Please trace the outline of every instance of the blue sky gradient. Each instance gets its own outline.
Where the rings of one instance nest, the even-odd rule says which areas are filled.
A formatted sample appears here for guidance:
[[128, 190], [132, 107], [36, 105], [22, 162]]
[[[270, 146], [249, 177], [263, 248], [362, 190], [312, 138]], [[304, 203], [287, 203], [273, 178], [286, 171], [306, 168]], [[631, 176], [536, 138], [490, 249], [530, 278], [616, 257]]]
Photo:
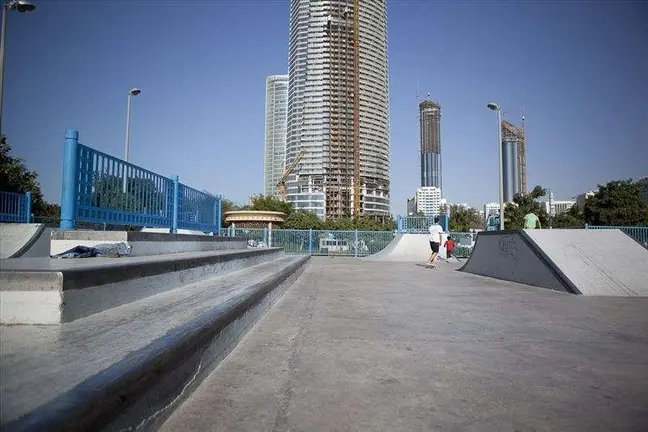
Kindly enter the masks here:
[[[289, 0], [229, 1], [91, 1], [33, 0], [38, 10], [27, 14], [10, 13], [7, 37], [4, 128], [14, 152], [38, 172], [46, 198], [59, 203], [64, 131], [71, 128], [79, 129], [82, 143], [121, 157], [123, 153], [127, 90], [140, 87], [143, 93], [134, 99], [131, 141], [131, 162], [165, 175], [178, 174], [182, 182], [242, 202], [263, 188], [263, 168], [265, 76], [287, 72]], [[467, 202], [476, 206], [497, 199], [496, 116], [485, 107], [490, 100], [497, 101], [514, 123], [525, 113], [527, 133], [528, 183], [551, 188], [558, 198], [568, 198], [610, 180], [648, 175], [648, 8], [647, 2], [449, 2], [388, 0], [389, 67], [390, 71], [392, 212], [404, 213], [406, 197], [413, 195], [419, 181], [418, 150], [417, 89], [442, 103], [443, 194], [452, 202]]]

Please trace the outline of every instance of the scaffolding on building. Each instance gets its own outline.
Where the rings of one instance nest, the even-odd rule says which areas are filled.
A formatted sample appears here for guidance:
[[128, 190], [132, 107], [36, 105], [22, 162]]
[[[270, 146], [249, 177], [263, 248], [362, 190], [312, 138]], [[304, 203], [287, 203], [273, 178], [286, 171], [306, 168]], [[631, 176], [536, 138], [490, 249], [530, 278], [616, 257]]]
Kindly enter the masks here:
[[517, 163], [519, 176], [517, 180], [520, 193], [525, 194], [528, 192], [527, 185], [526, 151], [525, 146], [525, 134], [524, 127], [518, 127], [509, 121], [503, 119], [502, 124], [502, 141], [507, 141], [516, 142], [517, 152]]

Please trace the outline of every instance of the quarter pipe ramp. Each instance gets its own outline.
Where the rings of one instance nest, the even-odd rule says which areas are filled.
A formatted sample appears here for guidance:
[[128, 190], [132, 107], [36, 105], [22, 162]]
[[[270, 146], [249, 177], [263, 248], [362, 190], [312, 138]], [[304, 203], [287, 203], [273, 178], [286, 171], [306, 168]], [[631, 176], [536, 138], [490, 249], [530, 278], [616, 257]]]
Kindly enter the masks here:
[[520, 283], [578, 294], [594, 296], [648, 296], [648, 251], [634, 240], [619, 230], [598, 230], [567, 229], [563, 230], [516, 230], [483, 232], [479, 233], [472, 254], [460, 271]]
[[[429, 236], [426, 234], [397, 234], [387, 247], [378, 253], [363, 258], [367, 260], [392, 261], [420, 262], [424, 262], [429, 259], [431, 252], [429, 241]], [[439, 258], [446, 258], [446, 250], [443, 246], [447, 238], [447, 234], [442, 234], [442, 244], [439, 253]]]

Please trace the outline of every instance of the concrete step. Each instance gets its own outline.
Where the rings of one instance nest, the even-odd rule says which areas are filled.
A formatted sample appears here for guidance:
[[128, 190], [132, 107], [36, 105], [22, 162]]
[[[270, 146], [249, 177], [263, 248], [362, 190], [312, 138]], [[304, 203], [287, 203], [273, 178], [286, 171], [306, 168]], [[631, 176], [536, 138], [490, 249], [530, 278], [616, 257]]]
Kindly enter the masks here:
[[253, 249], [181, 253], [139, 257], [69, 259], [31, 258], [0, 260], [0, 324], [35, 324], [50, 325], [73, 321], [112, 308], [213, 276], [243, 268], [276, 258], [283, 252], [280, 248]]
[[0, 326], [1, 353], [0, 414], [2, 431], [113, 430], [155, 430], [170, 413], [219, 363], [263, 314], [301, 274], [310, 257], [300, 256], [273, 255], [274, 259], [237, 271], [185, 285], [175, 289], [59, 326]]
[[205, 235], [173, 234], [166, 232], [129, 231], [87, 231], [75, 230], [73, 231], [55, 231], [51, 233], [50, 255], [56, 255], [77, 246], [85, 246], [90, 247], [102, 244], [112, 244], [127, 242], [132, 248], [129, 256], [133, 257], [138, 256], [157, 255], [174, 253], [242, 249], [247, 249], [247, 240], [244, 238], [226, 237]]

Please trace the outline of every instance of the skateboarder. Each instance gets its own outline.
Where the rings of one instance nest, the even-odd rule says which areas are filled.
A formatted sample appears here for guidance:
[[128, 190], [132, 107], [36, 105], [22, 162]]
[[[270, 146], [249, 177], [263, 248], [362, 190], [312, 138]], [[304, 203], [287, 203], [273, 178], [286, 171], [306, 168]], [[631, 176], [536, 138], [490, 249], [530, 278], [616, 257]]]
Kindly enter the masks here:
[[449, 236], [448, 237], [444, 245], [446, 248], [446, 256], [448, 259], [452, 257], [453, 250], [455, 249], [456, 244], [454, 240]]
[[435, 216], [434, 222], [429, 228], [429, 239], [430, 247], [432, 252], [429, 260], [427, 264], [435, 268], [435, 261], [438, 255], [441, 242], [442, 235], [443, 229], [439, 224], [439, 218]]

